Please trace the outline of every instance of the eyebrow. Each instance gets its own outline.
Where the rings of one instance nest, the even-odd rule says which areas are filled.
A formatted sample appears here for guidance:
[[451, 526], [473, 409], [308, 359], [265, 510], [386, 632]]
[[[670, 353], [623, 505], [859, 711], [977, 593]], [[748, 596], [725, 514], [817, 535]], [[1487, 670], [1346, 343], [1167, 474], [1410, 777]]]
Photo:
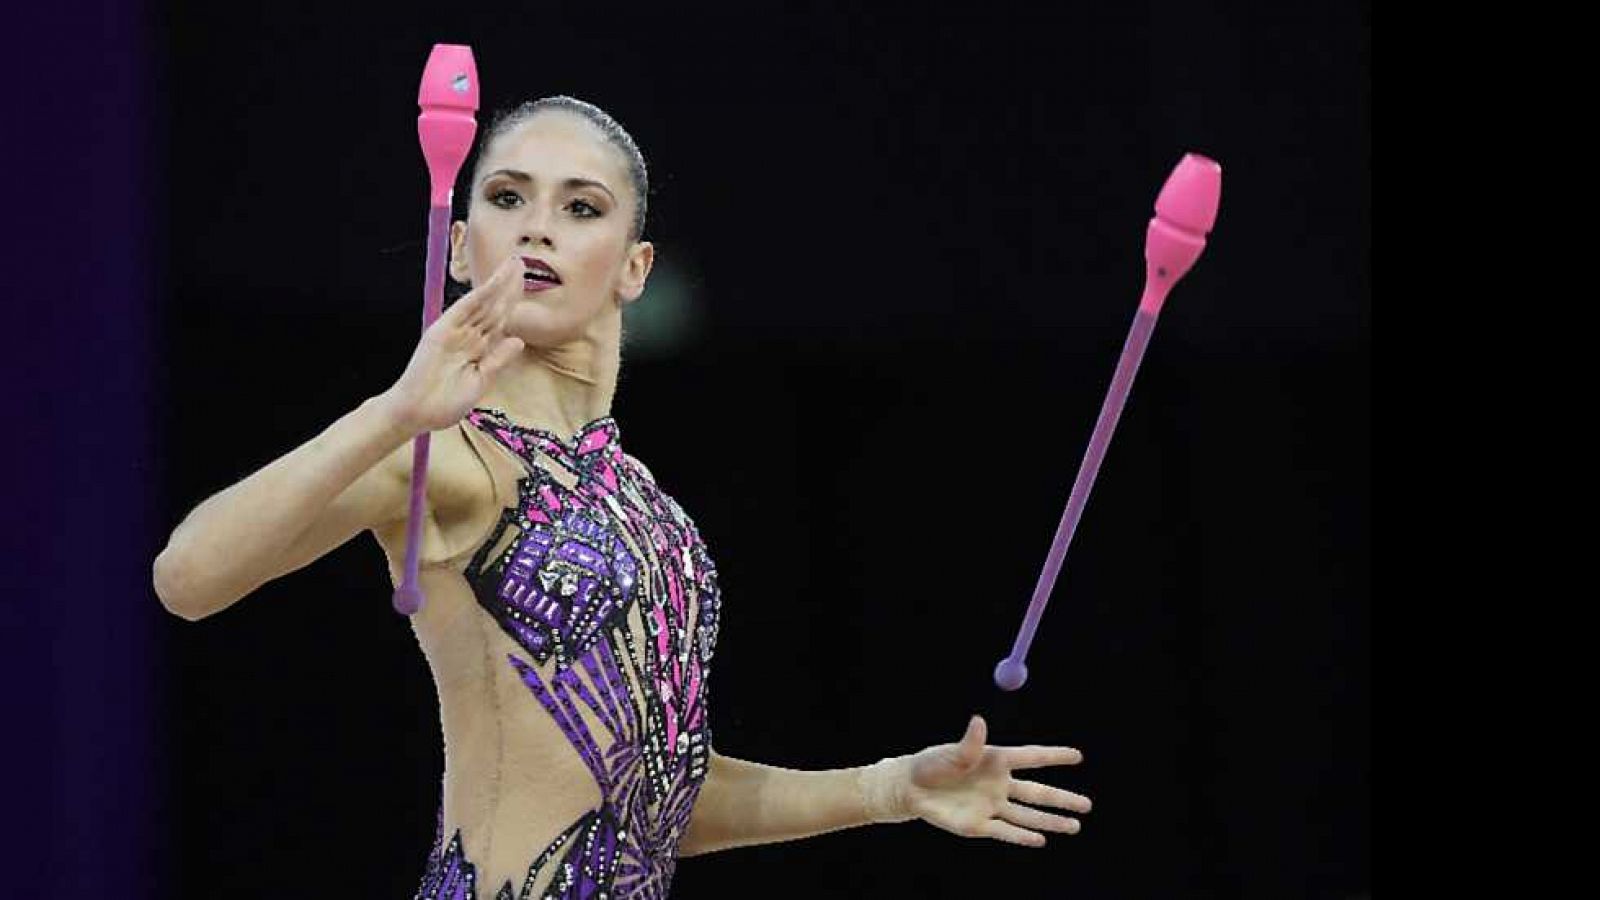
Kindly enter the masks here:
[[[615, 194], [603, 183], [596, 180], [578, 177], [569, 177], [562, 182], [563, 186], [570, 189], [592, 187], [602, 190], [616, 203]], [[531, 184], [535, 179], [528, 173], [518, 170], [503, 168], [490, 173], [483, 178], [480, 183], [486, 182], [496, 176], [504, 175], [517, 182]]]

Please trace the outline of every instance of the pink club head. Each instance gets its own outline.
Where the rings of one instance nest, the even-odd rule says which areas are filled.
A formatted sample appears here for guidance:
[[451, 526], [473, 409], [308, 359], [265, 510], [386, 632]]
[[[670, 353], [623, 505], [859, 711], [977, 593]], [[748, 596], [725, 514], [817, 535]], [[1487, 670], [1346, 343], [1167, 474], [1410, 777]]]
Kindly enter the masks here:
[[1188, 272], [1205, 248], [1207, 236], [1216, 221], [1220, 200], [1222, 170], [1218, 163], [1202, 155], [1189, 152], [1180, 162], [1168, 178], [1155, 203], [1156, 215], [1150, 222], [1146, 236], [1147, 286], [1142, 308], [1158, 313], [1171, 287]]
[[431, 179], [430, 202], [433, 207], [447, 207], [455, 179], [471, 147], [476, 131], [475, 115], [479, 104], [479, 84], [471, 48], [464, 45], [436, 44], [427, 60], [417, 99], [421, 110], [418, 120], [418, 134]]

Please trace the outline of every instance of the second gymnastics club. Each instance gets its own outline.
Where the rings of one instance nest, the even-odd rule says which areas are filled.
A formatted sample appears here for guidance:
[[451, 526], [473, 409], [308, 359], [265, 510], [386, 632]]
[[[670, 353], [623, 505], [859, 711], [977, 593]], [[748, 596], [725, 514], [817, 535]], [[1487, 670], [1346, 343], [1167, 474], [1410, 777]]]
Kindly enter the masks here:
[[[479, 103], [479, 87], [472, 49], [465, 45], [435, 44], [426, 63], [418, 95], [418, 135], [431, 180], [422, 326], [424, 333], [441, 314], [453, 184], [474, 140], [477, 126], [475, 116]], [[420, 610], [425, 600], [419, 584], [418, 563], [421, 523], [431, 435], [427, 431], [415, 437], [403, 580], [393, 594], [392, 604], [397, 613], [409, 616]]]
[[1011, 654], [995, 667], [995, 685], [1010, 692], [1020, 688], [1027, 681], [1026, 657], [1045, 607], [1160, 312], [1170, 290], [1185, 275], [1201, 255], [1217, 216], [1221, 189], [1221, 166], [1211, 159], [1190, 152], [1170, 174], [1155, 203], [1156, 215], [1150, 220], [1145, 243], [1146, 279], [1143, 296], [1079, 471]]

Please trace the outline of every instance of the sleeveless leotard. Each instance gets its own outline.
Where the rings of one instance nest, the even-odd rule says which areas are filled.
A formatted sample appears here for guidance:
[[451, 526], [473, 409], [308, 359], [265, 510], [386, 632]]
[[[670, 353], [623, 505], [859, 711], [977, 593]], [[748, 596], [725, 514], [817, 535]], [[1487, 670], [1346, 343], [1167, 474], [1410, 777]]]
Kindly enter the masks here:
[[[506, 880], [494, 894], [494, 900], [528, 900], [539, 874], [552, 864], [558, 868], [539, 896], [543, 898], [664, 898], [670, 887], [680, 840], [707, 770], [712, 735], [707, 714], [710, 667], [718, 629], [720, 598], [715, 568], [692, 521], [640, 463], [622, 451], [618, 426], [609, 416], [587, 424], [568, 444], [549, 432], [518, 425], [497, 409], [479, 408], [464, 420], [524, 465], [513, 506], [506, 507], [462, 573], [477, 602], [472, 614], [489, 616], [523, 653], [507, 653], [502, 661], [526, 687], [526, 706], [501, 711], [506, 716], [550, 716], [579, 755], [599, 788], [601, 804], [575, 820], [548, 846], [534, 848], [520, 894]], [[446, 841], [442, 802], [435, 837], [417, 900], [478, 900], [477, 867], [464, 856], [460, 828]], [[534, 460], [541, 455], [567, 472], [571, 487]]]

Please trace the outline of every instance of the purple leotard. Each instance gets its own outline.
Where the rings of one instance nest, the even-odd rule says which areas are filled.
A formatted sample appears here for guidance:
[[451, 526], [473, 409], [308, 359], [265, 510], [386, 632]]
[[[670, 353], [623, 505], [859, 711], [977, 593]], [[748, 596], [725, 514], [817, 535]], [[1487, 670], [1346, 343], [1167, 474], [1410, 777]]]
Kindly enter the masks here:
[[[709, 676], [721, 609], [716, 570], [692, 521], [637, 461], [622, 452], [618, 425], [608, 416], [585, 425], [568, 444], [549, 432], [518, 425], [499, 410], [479, 408], [463, 421], [488, 435], [525, 464], [515, 506], [506, 508], [464, 572], [482, 614], [488, 615], [542, 668], [554, 657], [548, 678], [516, 654], [504, 658], [528, 689], [528, 707], [506, 714], [551, 715], [599, 785], [601, 804], [576, 820], [533, 858], [519, 894], [507, 880], [494, 894], [494, 900], [529, 900], [537, 878], [550, 864], [559, 867], [540, 898], [664, 898], [671, 884], [680, 839], [707, 771], [712, 736], [707, 713]], [[478, 900], [477, 869], [463, 854], [460, 829], [446, 842], [442, 803], [438, 827], [417, 900]], [[570, 488], [534, 461], [538, 455], [553, 461], [577, 480]], [[647, 638], [638, 641], [628, 623], [636, 608]], [[581, 703], [605, 730], [594, 734], [578, 711]], [[649, 559], [640, 559], [632, 548], [650, 548]]]

